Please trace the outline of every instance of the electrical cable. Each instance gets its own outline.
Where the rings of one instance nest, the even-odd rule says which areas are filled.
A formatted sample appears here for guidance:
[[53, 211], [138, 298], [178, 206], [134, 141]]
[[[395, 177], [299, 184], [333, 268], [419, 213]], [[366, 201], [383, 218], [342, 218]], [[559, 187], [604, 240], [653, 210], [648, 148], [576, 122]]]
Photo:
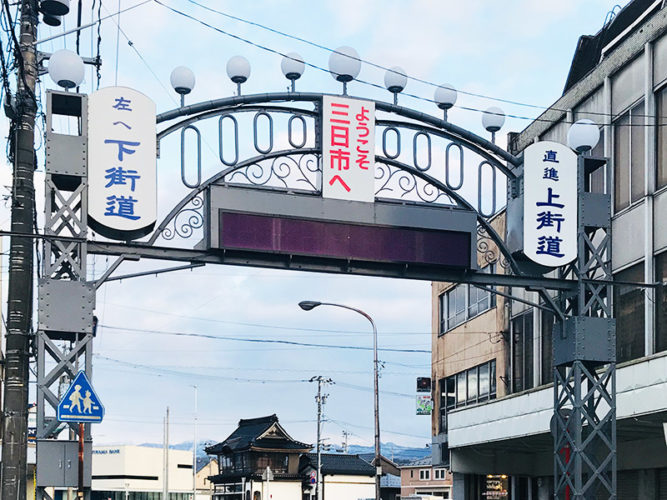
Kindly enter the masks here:
[[[160, 86], [170, 98], [175, 105], [180, 105], [173, 95], [173, 92], [169, 91], [149, 64], [126, 33], [121, 27], [119, 22], [115, 18], [111, 17], [111, 18], [117, 25], [118, 33], [123, 35], [127, 42], [155, 79]], [[118, 41], [117, 39], [116, 56], [116, 84], [117, 86], [118, 70], [118, 59], [119, 55], [118, 50]], [[109, 12], [105, 6], [105, 10], [108, 14]], [[119, 18], [120, 16], [120, 6], [119, 8]]]
[[[240, 342], [261, 343], [321, 348], [372, 351], [373, 347], [344, 345], [322, 344], [273, 339], [264, 339], [241, 337], [220, 336], [200, 333], [182, 332], [172, 332], [144, 329], [119, 327], [104, 325], [98, 325], [104, 329], [131, 332], [140, 332], [150, 334], [174, 336], [186, 337], [205, 338], [213, 340], [224, 340]], [[431, 350], [415, 349], [378, 348], [378, 351], [387, 352], [413, 353], [420, 354], [430, 354]]]
[[[166, 4], [161, 0], [153, 0], [154, 2], [171, 11], [179, 15], [196, 22], [208, 28], [227, 36], [265, 51], [287, 58], [290, 58], [287, 54], [280, 51], [227, 31], [206, 22], [194, 16], [170, 6]], [[506, 112], [505, 117], [538, 122], [555, 123], [575, 123], [564, 119], [555, 120], [537, 117], [532, 117], [507, 113]], [[424, 102], [435, 103], [434, 99], [427, 98], [406, 92], [402, 92], [401, 95], [413, 98]], [[384, 86], [368, 81], [355, 78], [356, 82], [382, 90], [387, 90]], [[457, 105], [457, 109], [479, 113], [485, 113], [488, 111], [473, 107]], [[329, 70], [307, 61], [302, 61], [305, 65], [317, 70], [330, 74]], [[633, 124], [629, 123], [621, 126], [650, 127], [654, 127], [667, 126], [667, 124]], [[556, 108], [548, 108], [532, 105], [527, 106], [556, 111], [565, 112]], [[381, 68], [385, 67], [359, 58], [360, 61]], [[483, 97], [499, 101], [503, 101], [498, 98], [491, 98], [487, 96], [479, 95], [476, 97]], [[414, 79], [418, 81], [437, 86], [436, 84], [424, 80]], [[519, 102], [506, 100], [502, 102], [509, 102], [519, 105]], [[604, 116], [611, 116], [607, 113], [599, 113]], [[595, 111], [586, 114], [598, 114]], [[332, 50], [323, 46], [326, 50]]]
[[[24, 65], [24, 60], [20, 44], [16, 36], [14, 28], [14, 23], [12, 19], [8, 0], [3, 0], [3, 8], [8, 22], [11, 38], [14, 48], [15, 59], [16, 59], [18, 68], [19, 76], [23, 83], [24, 89], [35, 103], [37, 102], [36, 96], [27, 83], [25, 76]], [[17, 105], [23, 106], [23, 99], [17, 100]], [[20, 110], [18, 114], [21, 114]]]
[[[139, 311], [152, 313], [163, 316], [166, 315], [181, 318], [216, 323], [259, 328], [265, 328], [279, 330], [297, 331], [356, 335], [369, 333], [367, 330], [351, 330], [329, 329], [311, 328], [270, 324], [225, 320], [214, 318], [209, 318], [175, 313], [115, 303], [107, 303], [111, 306]], [[381, 331], [377, 334], [381, 336], [392, 335], [433, 335], [433, 331], [391, 331], [389, 332]], [[496, 331], [476, 331], [467, 329], [460, 332], [447, 332], [448, 335], [494, 334], [503, 333]]]
[[[213, 8], [202, 4], [194, 0], [186, 0], [190, 3], [206, 10], [243, 23], [260, 28], [273, 33], [332, 53], [337, 50], [301, 37], [289, 34], [262, 24], [239, 17]], [[508, 104], [532, 108], [547, 111], [551, 110], [561, 112], [567, 112], [567, 110], [521, 102], [458, 89], [450, 89], [462, 94]], [[359, 61], [372, 67], [379, 69], [398, 73], [391, 68], [375, 63], [367, 59], [359, 58]], [[408, 75], [408, 79], [434, 87], [439, 87], [440, 85], [424, 79]], [[608, 113], [599, 113], [591, 112], [590, 114], [598, 114], [608, 116]]]

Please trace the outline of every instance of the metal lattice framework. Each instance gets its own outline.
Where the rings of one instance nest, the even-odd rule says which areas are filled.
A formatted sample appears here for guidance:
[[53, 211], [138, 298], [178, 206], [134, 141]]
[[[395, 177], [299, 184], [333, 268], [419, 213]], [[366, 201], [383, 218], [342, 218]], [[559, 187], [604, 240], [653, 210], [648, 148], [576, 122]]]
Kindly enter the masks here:
[[[57, 421], [44, 408], [47, 403], [54, 410], [58, 402], [53, 386], [62, 374], [73, 376], [82, 357], [89, 378], [91, 369], [94, 293], [105, 281], [120, 278], [113, 275], [123, 261], [141, 258], [188, 262], [190, 266], [217, 263], [244, 265], [244, 259], [220, 252], [209, 252], [197, 244], [205, 237], [208, 189], [218, 185], [236, 185], [292, 193], [321, 194], [320, 94], [288, 92], [224, 98], [179, 108], [157, 116], [159, 157], [180, 159], [180, 168], [161, 168], [160, 186], [168, 186], [165, 199], [159, 198], [159, 208], [167, 207], [153, 232], [142, 242], [124, 243], [87, 239], [86, 146], [85, 96], [68, 94], [81, 100], [81, 134], [74, 139], [52, 134], [47, 136], [46, 233], [42, 281], [40, 285], [40, 331], [38, 335], [38, 438], [46, 440], [58, 432]], [[524, 272], [490, 222], [498, 212], [505, 189], [514, 197], [522, 177], [522, 159], [470, 132], [434, 116], [383, 102], [375, 102], [377, 138], [375, 164], [376, 200], [443, 207], [447, 210], [459, 208], [476, 212], [478, 228], [477, 251], [483, 262], [499, 264], [506, 272], [499, 274], [454, 271], [431, 274], [405, 267], [396, 272], [396, 277], [472, 283], [479, 286], [492, 285], [530, 287], [538, 291], [543, 302], [562, 320], [577, 316], [606, 320], [610, 316], [609, 285], [594, 282], [609, 279], [609, 227], [580, 222], [579, 259], [556, 278], [533, 276]], [[555, 404], [557, 424], [555, 463], [557, 497], [564, 495], [564, 484], [581, 499], [584, 491], [593, 491], [589, 483], [609, 485], [609, 498], [615, 498], [615, 364], [610, 362], [600, 375], [586, 359], [569, 359], [555, 369]], [[96, 281], [87, 278], [87, 253], [118, 257]], [[81, 321], [60, 317], [57, 312], [88, 303]], [[371, 270], [349, 265], [321, 270], [372, 275]], [[68, 287], [72, 303], [48, 300], [59, 287]], [[290, 258], [266, 263], [272, 267], [288, 269], [295, 264]], [[56, 365], [48, 373], [44, 359], [48, 354]], [[61, 159], [73, 156], [82, 160], [81, 167]], [[554, 299], [548, 289], [563, 292], [560, 304]], [[69, 341], [69, 349], [60, 349], [53, 340]], [[608, 442], [602, 461], [595, 458]], [[585, 198], [582, 173], [580, 199]], [[49, 102], [61, 93], [49, 93]], [[568, 445], [567, 457], [560, 451]], [[53, 111], [49, 103], [47, 120]], [[55, 151], [49, 159], [49, 147]]]
[[[579, 229], [578, 234], [578, 255], [576, 261], [560, 270], [563, 276], [577, 281], [577, 294], [562, 294], [561, 307], [569, 317], [560, 328], [563, 334], [554, 336], [555, 349], [560, 361], [554, 362], [554, 462], [555, 494], [556, 498], [616, 498], [616, 418], [615, 389], [616, 377], [614, 321], [612, 317], [611, 221], [609, 196], [585, 192], [585, 173], [601, 166], [601, 160], [580, 158], [578, 168]], [[576, 342], [589, 344], [595, 352], [593, 356], [577, 347]], [[563, 338], [574, 339], [575, 345]]]

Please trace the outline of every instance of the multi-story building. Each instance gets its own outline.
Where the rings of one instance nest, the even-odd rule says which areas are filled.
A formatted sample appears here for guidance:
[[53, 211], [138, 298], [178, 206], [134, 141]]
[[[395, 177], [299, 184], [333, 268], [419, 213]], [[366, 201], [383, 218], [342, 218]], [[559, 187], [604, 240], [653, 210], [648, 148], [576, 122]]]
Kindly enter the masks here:
[[[564, 143], [571, 122], [584, 118], [592, 119], [601, 126], [601, 140], [592, 154], [608, 158], [605, 166], [588, 174], [588, 190], [610, 194], [612, 202], [612, 238], [611, 265], [615, 282], [612, 300], [617, 336], [617, 421], [618, 499], [652, 499], [667, 496], [667, 448], [663, 426], [667, 419], [667, 190], [667, 9], [662, 1], [634, 0], [613, 16], [596, 35], [580, 37], [561, 98], [521, 133], [510, 135], [510, 150], [516, 154], [535, 141], [546, 140]], [[553, 411], [552, 328], [555, 320], [550, 312], [466, 285], [432, 284], [433, 324], [432, 374], [434, 382], [433, 463], [449, 467], [454, 475], [454, 499], [497, 498], [545, 499], [553, 496], [553, 439], [548, 428]], [[518, 299], [538, 304], [539, 298], [534, 292], [502, 289]], [[493, 223], [501, 235], [505, 230], [505, 213], [499, 214]], [[479, 267], [493, 271], [493, 259], [487, 259]], [[631, 283], [651, 283], [656, 286], [640, 287]]]
[[[164, 451], [161, 447], [126, 445], [117, 446], [97, 446], [93, 447], [92, 468], [92, 483], [91, 500], [158, 500], [162, 498], [165, 484]], [[169, 496], [169, 500], [190, 500], [192, 496], [193, 474], [193, 456], [191, 451], [168, 449], [168, 472], [167, 476]], [[68, 498], [66, 490], [56, 490], [53, 499], [57, 500]]]
[[451, 498], [451, 490], [452, 480], [451, 475], [445, 466], [433, 467], [431, 457], [415, 460], [400, 467], [401, 488], [400, 499], [406, 498], [426, 496], [447, 499]]

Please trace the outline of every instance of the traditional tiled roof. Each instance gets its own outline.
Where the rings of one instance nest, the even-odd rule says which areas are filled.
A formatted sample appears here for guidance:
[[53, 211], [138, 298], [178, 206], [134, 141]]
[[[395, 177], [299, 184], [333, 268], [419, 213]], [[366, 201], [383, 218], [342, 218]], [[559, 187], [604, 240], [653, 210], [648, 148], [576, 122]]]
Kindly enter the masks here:
[[[375, 472], [375, 468], [357, 455], [341, 454], [326, 454], [321, 454], [322, 470], [322, 475], [332, 475], [336, 474], [345, 475], [355, 475], [374, 476]], [[302, 472], [309, 467], [315, 469], [317, 468], [317, 453], [309, 453], [301, 456], [299, 467], [299, 471]]]
[[269, 416], [250, 419], [241, 419], [236, 430], [224, 441], [216, 444], [205, 449], [208, 454], [224, 454], [252, 449], [310, 450], [313, 446], [292, 439], [286, 432], [279, 423], [277, 416], [274, 414]]

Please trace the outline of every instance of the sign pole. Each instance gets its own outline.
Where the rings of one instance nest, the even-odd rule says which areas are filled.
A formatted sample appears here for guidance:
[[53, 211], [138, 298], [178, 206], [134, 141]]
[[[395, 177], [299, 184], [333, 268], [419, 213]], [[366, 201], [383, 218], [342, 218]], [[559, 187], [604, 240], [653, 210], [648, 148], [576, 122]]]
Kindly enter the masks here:
[[83, 500], [84, 496], [84, 430], [85, 424], [80, 421], [79, 426], [78, 434], [79, 440], [78, 463], [78, 497]]

